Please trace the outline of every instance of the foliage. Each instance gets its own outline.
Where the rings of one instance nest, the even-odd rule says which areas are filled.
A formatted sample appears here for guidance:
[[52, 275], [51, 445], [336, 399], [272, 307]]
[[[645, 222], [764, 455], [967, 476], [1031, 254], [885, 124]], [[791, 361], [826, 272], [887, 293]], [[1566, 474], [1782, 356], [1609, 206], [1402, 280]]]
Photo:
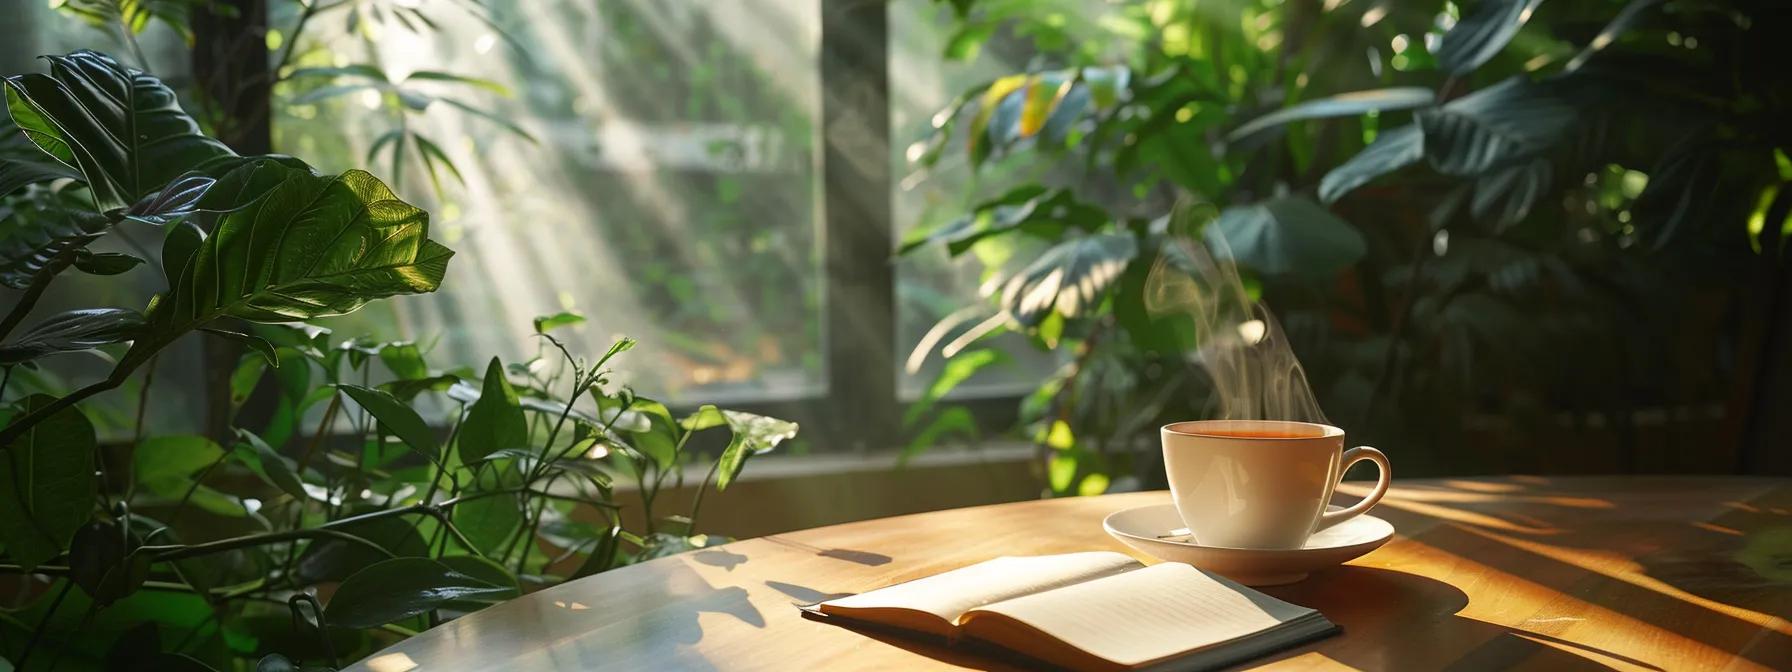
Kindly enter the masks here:
[[[1411, 445], [1463, 436], [1465, 416], [1483, 412], [1554, 423], [1554, 411], [1617, 413], [1627, 419], [1634, 403], [1682, 404], [1735, 376], [1722, 349], [1657, 338], [1702, 294], [1778, 257], [1787, 207], [1783, 119], [1792, 93], [1767, 64], [1786, 60], [1784, 17], [1767, 3], [1511, 1], [1374, 3], [1240, 2], [1221, 10], [1194, 3], [1122, 2], [1103, 8], [1099, 20], [1067, 20], [1065, 8], [1018, 0], [962, 0], [949, 3], [961, 29], [947, 57], [977, 52], [966, 41], [1008, 40], [1033, 50], [1035, 67], [969, 90], [940, 114], [910, 154], [920, 175], [957, 151], [974, 167], [1025, 160], [1059, 166], [1043, 183], [1019, 185], [910, 243], [944, 245], [953, 256], [1023, 237], [1045, 242], [1041, 255], [987, 268], [991, 288], [1047, 277], [1054, 292], [993, 292], [981, 315], [954, 313], [921, 347], [947, 342], [943, 355], [969, 358], [980, 340], [1011, 329], [1068, 354], [1068, 363], [1023, 402], [1023, 420], [1047, 457], [1055, 493], [1096, 492], [1129, 473], [1151, 479], [1151, 429], [1164, 421], [1210, 413], [1206, 382], [1181, 356], [1199, 345], [1139, 307], [1142, 279], [1176, 239], [1223, 241], [1261, 296], [1275, 307], [1335, 419], [1369, 440]], [[1166, 214], [1183, 197], [1219, 207], [1210, 225], [1175, 233]], [[1108, 247], [1103, 265], [1066, 253], [1118, 235], [1134, 245]]]
[[[479, 377], [469, 368], [438, 369], [418, 343], [343, 339], [302, 320], [351, 312], [376, 299], [436, 291], [454, 252], [429, 238], [429, 218], [363, 170], [323, 176], [292, 156], [239, 156], [203, 135], [159, 80], [94, 51], [50, 58], [51, 73], [6, 78], [10, 117], [0, 175], [16, 176], [0, 198], [0, 267], [20, 298], [0, 326], [0, 388], [47, 357], [89, 351], [111, 362], [109, 375], [65, 395], [12, 395], [0, 412], [0, 565], [13, 607], [0, 612], [0, 658], [19, 669], [225, 669], [336, 666], [424, 628], [526, 590], [723, 540], [694, 532], [702, 495], [682, 515], [656, 518], [652, 506], [663, 485], [703, 458], [693, 436], [726, 429], [731, 439], [711, 459], [698, 491], [727, 488], [750, 456], [772, 450], [797, 432], [794, 423], [710, 407], [679, 419], [664, 405], [609, 382], [609, 364], [635, 344], [624, 338], [595, 360], [573, 355], [549, 332], [577, 325], [574, 314], [543, 317], [535, 330], [559, 356], [508, 365], [493, 358]], [[153, 374], [160, 354], [195, 332], [247, 345], [231, 376], [230, 425], [219, 435], [134, 436], [120, 446], [102, 445], [80, 402]], [[114, 275], [142, 263], [161, 268], [162, 291], [140, 309], [105, 307], [69, 311], [23, 325], [45, 288], [67, 271]], [[88, 250], [90, 243], [124, 230], [158, 232], [165, 240], [154, 260]], [[629, 479], [643, 502], [645, 528], [625, 530], [612, 482]], [[139, 386], [137, 427], [155, 405], [147, 384]]]
[[[292, 15], [291, 24], [275, 26], [267, 43], [273, 54], [274, 91], [283, 98], [275, 107], [307, 104], [364, 91], [374, 91], [391, 124], [369, 151], [364, 162], [372, 164], [387, 151], [388, 179], [402, 186], [406, 165], [421, 164], [439, 198], [444, 192], [442, 178], [447, 175], [462, 183], [460, 171], [435, 140], [410, 128], [413, 117], [438, 103], [493, 124], [531, 143], [534, 136], [514, 123], [452, 93], [483, 92], [509, 98], [511, 91], [499, 83], [445, 71], [417, 71], [396, 82], [376, 63], [299, 67], [296, 62], [305, 58], [300, 46], [316, 23], [342, 16], [350, 33], [370, 42], [387, 26], [412, 32], [435, 31], [439, 23], [416, 5], [385, 0], [345, 0], [325, 3], [294, 0], [271, 7], [270, 15]], [[131, 51], [139, 67], [148, 67], [136, 38], [153, 23], [163, 24], [190, 44], [194, 41], [193, 12], [234, 12], [232, 6], [189, 0], [57, 0], [51, 4], [60, 11], [114, 37]], [[488, 7], [471, 0], [445, 3], [496, 28]], [[218, 129], [240, 121], [221, 114], [205, 119], [208, 128]], [[165, 99], [172, 104], [173, 94], [164, 87]]]

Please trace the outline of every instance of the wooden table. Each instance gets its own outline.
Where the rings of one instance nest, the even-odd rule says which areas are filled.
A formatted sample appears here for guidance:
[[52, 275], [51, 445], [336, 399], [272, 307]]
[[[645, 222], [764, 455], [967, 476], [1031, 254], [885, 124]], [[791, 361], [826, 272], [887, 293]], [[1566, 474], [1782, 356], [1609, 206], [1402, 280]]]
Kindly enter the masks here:
[[[1317, 608], [1346, 632], [1259, 662], [1274, 669], [1428, 670], [1433, 669], [1792, 669], [1792, 480], [1696, 477], [1508, 478], [1400, 482], [1374, 512], [1397, 526], [1396, 540], [1372, 554], [1294, 585], [1265, 589], [1280, 598]], [[415, 636], [349, 669], [387, 672], [405, 670], [774, 669], [1012, 669], [1012, 664], [887, 635], [870, 635], [804, 619], [793, 606], [928, 575], [1005, 554], [1044, 554], [1096, 549], [1127, 550], [1102, 532], [1100, 519], [1118, 509], [1169, 501], [1163, 491], [987, 506], [852, 523], [754, 539], [620, 569], [515, 599]]]

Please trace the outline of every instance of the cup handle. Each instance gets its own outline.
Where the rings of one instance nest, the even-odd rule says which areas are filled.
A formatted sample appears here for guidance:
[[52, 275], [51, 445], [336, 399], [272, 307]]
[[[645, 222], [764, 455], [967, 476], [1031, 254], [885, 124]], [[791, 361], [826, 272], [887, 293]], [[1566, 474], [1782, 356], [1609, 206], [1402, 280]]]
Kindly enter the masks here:
[[1340, 477], [1358, 462], [1365, 460], [1373, 461], [1378, 467], [1379, 477], [1374, 489], [1358, 503], [1339, 511], [1327, 511], [1322, 513], [1315, 532], [1328, 528], [1365, 512], [1377, 504], [1387, 492], [1391, 484], [1391, 469], [1387, 457], [1376, 448], [1365, 446], [1348, 449], [1342, 454]]

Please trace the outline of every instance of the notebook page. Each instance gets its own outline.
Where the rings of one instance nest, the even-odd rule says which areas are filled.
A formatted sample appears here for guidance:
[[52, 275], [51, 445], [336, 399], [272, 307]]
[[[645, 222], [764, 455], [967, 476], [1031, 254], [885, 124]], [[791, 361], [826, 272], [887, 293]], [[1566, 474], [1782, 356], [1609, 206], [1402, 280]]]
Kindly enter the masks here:
[[1141, 563], [1124, 554], [1101, 551], [1044, 556], [1002, 557], [935, 575], [823, 603], [819, 607], [825, 613], [837, 613], [849, 609], [898, 608], [918, 610], [933, 614], [950, 623], [968, 610], [1010, 598], [1073, 584], [1138, 568]]
[[992, 604], [967, 617], [975, 620], [983, 611], [1002, 614], [1093, 655], [1125, 666], [1134, 666], [1243, 637], [1314, 612], [1310, 609], [1290, 604], [1180, 563], [1162, 563], [1151, 567]]

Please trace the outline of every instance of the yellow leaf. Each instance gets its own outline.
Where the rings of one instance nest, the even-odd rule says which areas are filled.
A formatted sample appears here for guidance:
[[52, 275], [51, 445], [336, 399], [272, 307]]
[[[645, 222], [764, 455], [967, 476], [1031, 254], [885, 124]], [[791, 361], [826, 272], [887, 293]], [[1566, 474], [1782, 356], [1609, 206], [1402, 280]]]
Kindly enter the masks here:
[[1061, 76], [1046, 76], [1037, 79], [1029, 84], [1020, 122], [1020, 137], [1029, 137], [1038, 133], [1071, 89], [1073, 82]]

